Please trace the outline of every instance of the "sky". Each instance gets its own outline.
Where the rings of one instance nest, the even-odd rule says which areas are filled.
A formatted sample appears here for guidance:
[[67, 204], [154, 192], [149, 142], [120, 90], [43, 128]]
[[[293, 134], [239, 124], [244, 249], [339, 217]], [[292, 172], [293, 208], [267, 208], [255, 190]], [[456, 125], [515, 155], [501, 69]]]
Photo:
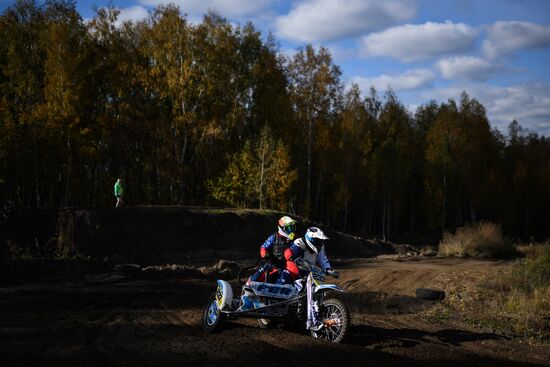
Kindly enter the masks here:
[[[317, 47], [324, 46], [332, 52], [334, 62], [342, 68], [342, 81], [347, 87], [356, 82], [365, 94], [373, 85], [381, 95], [390, 85], [403, 103], [413, 112], [417, 106], [432, 100], [442, 102], [452, 98], [459, 99], [461, 92], [465, 91], [484, 105], [492, 125], [505, 133], [510, 122], [515, 119], [524, 127], [543, 135], [550, 136], [550, 37], [550, 1], [544, 0], [283, 0], [79, 0], [76, 7], [85, 20], [94, 16], [93, 6], [104, 7], [110, 3], [121, 10], [120, 20], [136, 21], [147, 17], [149, 11], [162, 4], [176, 3], [192, 22], [199, 22], [206, 11], [213, 10], [233, 23], [242, 25], [251, 20], [265, 36], [270, 32], [275, 35], [283, 52], [289, 56], [308, 43]], [[14, 0], [0, 0], [0, 10], [10, 5]]]

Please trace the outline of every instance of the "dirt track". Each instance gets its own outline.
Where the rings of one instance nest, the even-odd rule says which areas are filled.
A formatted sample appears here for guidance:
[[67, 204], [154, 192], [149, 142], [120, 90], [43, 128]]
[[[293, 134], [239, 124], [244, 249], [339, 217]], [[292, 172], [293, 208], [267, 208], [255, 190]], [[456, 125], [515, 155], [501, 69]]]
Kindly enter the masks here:
[[0, 358], [2, 366], [119, 366], [259, 365], [266, 366], [317, 364], [325, 366], [364, 365], [448, 365], [513, 366], [550, 365], [550, 349], [546, 346], [532, 346], [494, 334], [475, 331], [461, 324], [440, 323], [423, 319], [421, 311], [433, 306], [429, 301], [419, 301], [412, 297], [415, 288], [423, 286], [442, 287], [457, 277], [473, 282], [490, 269], [506, 266], [506, 263], [457, 260], [424, 259], [419, 261], [398, 261], [348, 260], [337, 264], [343, 277], [337, 281], [351, 292], [347, 297], [352, 309], [352, 332], [346, 343], [337, 345], [311, 339], [304, 330], [286, 327], [268, 331], [258, 329], [253, 320], [229, 323], [222, 332], [212, 335], [204, 334], [200, 328], [201, 307], [214, 286], [214, 281], [203, 279], [135, 279], [109, 284], [90, 284], [78, 278], [0, 288]]

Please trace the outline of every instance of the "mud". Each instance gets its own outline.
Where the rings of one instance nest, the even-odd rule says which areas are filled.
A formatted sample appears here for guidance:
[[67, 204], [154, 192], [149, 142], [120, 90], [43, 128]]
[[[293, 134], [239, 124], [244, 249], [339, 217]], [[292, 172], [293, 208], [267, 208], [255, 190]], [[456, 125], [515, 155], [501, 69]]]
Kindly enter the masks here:
[[[457, 322], [440, 322], [424, 319], [422, 311], [434, 306], [434, 302], [417, 300], [413, 296], [415, 287], [436, 287], [444, 289], [447, 281], [456, 277], [476, 282], [485, 272], [509, 265], [503, 262], [487, 262], [467, 260], [425, 259], [417, 261], [401, 261], [352, 259], [334, 262], [343, 277], [336, 282], [350, 291], [346, 299], [352, 310], [352, 331], [347, 341], [340, 345], [314, 340], [301, 327], [284, 325], [273, 330], [260, 330], [252, 319], [228, 323], [221, 332], [211, 335], [202, 332], [200, 322], [204, 303], [216, 285], [206, 274], [171, 272], [165, 267], [149, 273], [118, 275], [122, 277], [113, 282], [94, 283], [89, 276], [85, 276], [6, 286], [0, 289], [0, 356], [3, 366], [242, 366], [320, 365], [324, 366], [373, 365], [420, 366], [519, 366], [550, 365], [550, 348], [544, 345], [533, 346], [521, 340], [512, 340], [496, 334], [472, 329]], [[231, 268], [212, 263], [207, 269], [218, 271]]]

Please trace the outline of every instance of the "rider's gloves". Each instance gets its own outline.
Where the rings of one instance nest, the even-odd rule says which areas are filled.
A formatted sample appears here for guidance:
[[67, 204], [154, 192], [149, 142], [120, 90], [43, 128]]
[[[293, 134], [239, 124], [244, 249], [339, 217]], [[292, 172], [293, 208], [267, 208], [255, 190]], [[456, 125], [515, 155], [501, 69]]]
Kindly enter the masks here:
[[326, 272], [329, 276], [330, 275], [335, 278], [339, 278], [339, 274], [338, 272], [331, 269], [327, 269]]
[[271, 262], [273, 260], [273, 256], [268, 252], [266, 252], [264, 256], [263, 255], [262, 259], [268, 262]]

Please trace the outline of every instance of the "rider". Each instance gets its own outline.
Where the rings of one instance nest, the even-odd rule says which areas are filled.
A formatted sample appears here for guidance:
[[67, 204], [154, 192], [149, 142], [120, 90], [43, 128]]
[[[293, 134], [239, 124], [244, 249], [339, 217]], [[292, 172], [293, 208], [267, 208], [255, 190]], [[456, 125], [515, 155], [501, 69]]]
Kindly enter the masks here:
[[[278, 230], [267, 239], [260, 247], [260, 257], [268, 262], [249, 277], [249, 281], [257, 281], [261, 282], [273, 280], [280, 284], [284, 284], [291, 280], [289, 271], [284, 271], [287, 267], [288, 261], [285, 261], [284, 252], [292, 243], [295, 236], [296, 226], [296, 221], [288, 216], [282, 216], [278, 222]], [[265, 274], [268, 274], [267, 279]]]
[[296, 240], [294, 242], [288, 249], [286, 249], [284, 254], [287, 261], [287, 269], [294, 280], [299, 277], [299, 270], [293, 260], [302, 259], [310, 264], [319, 266], [324, 272], [336, 278], [339, 278], [339, 273], [333, 270], [326, 254], [324, 246], [324, 241], [329, 239], [323, 232], [322, 230], [316, 227], [308, 228], [304, 237]]
[[268, 262], [251, 275], [243, 288], [243, 293], [241, 297], [241, 304], [240, 309], [244, 311], [253, 308], [253, 292], [247, 287], [252, 282], [263, 282], [270, 281], [280, 284], [284, 284], [287, 282], [292, 282], [289, 271], [285, 269], [286, 265], [284, 258], [284, 252], [291, 245], [295, 235], [296, 227], [296, 221], [288, 216], [284, 216], [279, 219], [277, 232], [268, 237], [266, 241], [260, 247], [260, 257]]

